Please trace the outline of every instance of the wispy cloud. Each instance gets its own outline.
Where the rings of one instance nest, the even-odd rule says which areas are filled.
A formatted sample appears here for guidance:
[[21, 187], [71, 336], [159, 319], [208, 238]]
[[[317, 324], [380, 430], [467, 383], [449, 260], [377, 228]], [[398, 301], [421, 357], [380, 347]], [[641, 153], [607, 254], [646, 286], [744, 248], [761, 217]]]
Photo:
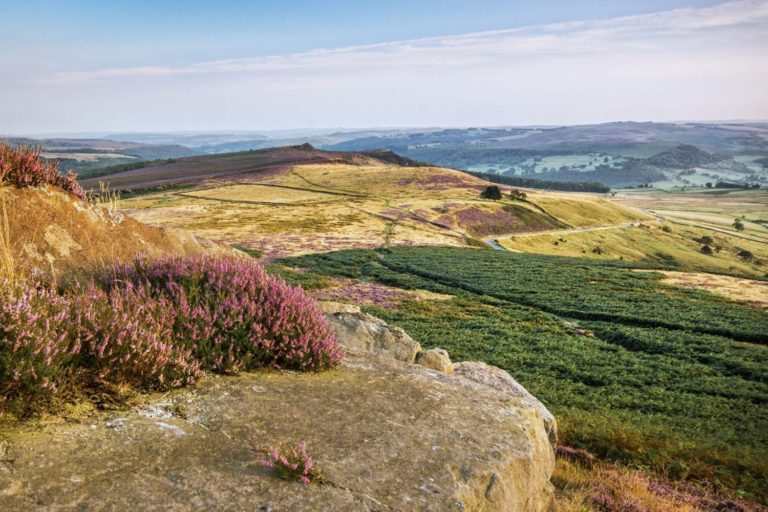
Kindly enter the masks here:
[[[436, 37], [333, 49], [321, 49], [294, 54], [212, 61], [177, 67], [165, 66], [114, 68], [86, 71], [70, 71], [56, 74], [56, 80], [81, 81], [133, 77], [159, 77], [233, 73], [333, 72], [378, 69], [454, 68], [472, 66], [484, 63], [503, 65], [513, 59], [559, 57], [627, 51], [664, 51], [671, 42], [684, 43], [694, 41], [698, 44], [714, 43], [730, 47], [740, 42], [723, 40], [723, 31], [729, 31], [740, 39], [768, 35], [768, 0], [740, 0], [705, 8], [685, 8], [650, 14], [593, 21], [579, 21], [451, 36]], [[762, 50], [768, 50], [767, 39], [763, 38]]]
[[26, 74], [6, 67], [0, 70], [0, 117], [5, 131], [276, 129], [293, 127], [557, 124], [636, 119], [641, 120], [768, 118], [768, 0], [739, 0], [705, 8], [689, 8], [612, 19], [580, 21], [342, 48], [320, 49], [302, 53], [203, 62], [180, 66], [152, 66], [49, 72], [45, 62]]

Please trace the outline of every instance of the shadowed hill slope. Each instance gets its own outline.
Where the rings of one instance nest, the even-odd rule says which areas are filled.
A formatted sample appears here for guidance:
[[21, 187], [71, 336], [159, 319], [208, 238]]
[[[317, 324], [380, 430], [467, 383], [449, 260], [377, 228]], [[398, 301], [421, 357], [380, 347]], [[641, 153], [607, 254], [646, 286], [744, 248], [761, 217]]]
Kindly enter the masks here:
[[325, 151], [319, 150], [308, 144], [291, 146], [225, 154], [200, 156], [147, 163], [140, 168], [129, 170], [121, 170], [115, 173], [83, 180], [83, 187], [88, 188], [96, 188], [100, 182], [108, 183], [112, 189], [132, 190], [183, 185], [193, 185], [212, 180], [222, 181], [243, 180], [259, 181], [281, 174], [294, 165], [321, 164], [331, 163], [361, 165], [367, 164], [390, 163], [401, 165], [418, 165], [414, 161], [400, 157], [390, 151], [377, 151], [362, 153], [352, 153]]

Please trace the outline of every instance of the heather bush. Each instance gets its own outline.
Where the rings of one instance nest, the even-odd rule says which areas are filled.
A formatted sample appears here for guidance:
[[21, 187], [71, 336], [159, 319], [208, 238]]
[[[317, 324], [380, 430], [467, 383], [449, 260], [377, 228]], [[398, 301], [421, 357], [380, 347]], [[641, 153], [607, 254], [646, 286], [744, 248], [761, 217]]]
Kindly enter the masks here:
[[268, 450], [266, 459], [262, 461], [262, 465], [267, 468], [274, 470], [278, 477], [285, 480], [297, 480], [307, 485], [320, 477], [316, 471], [313, 458], [308, 454], [305, 442], [302, 441], [294, 447], [288, 446]]
[[71, 320], [78, 328], [78, 340], [81, 345], [81, 366], [89, 368], [91, 378], [99, 382], [122, 383], [145, 389], [165, 389], [193, 383], [202, 373], [200, 365], [192, 356], [191, 350], [178, 345], [173, 338], [173, 306], [167, 299], [150, 297], [146, 289], [129, 286], [115, 288], [108, 294], [92, 287], [71, 297]]
[[79, 350], [72, 332], [77, 328], [70, 323], [68, 300], [49, 288], [32, 286], [25, 289], [14, 287], [2, 281], [0, 297], [0, 408], [19, 399], [26, 401], [44, 400], [50, 398], [58, 389], [59, 384], [66, 379], [71, 368], [71, 362], [79, 356]]
[[324, 317], [312, 300], [301, 290], [269, 275], [253, 260], [196, 257], [166, 259], [155, 262], [139, 261], [132, 265], [122, 265], [102, 274], [88, 287], [73, 286], [61, 291], [47, 285], [1, 286], [0, 292], [0, 410], [12, 409], [23, 414], [39, 403], [49, 401], [66, 388], [96, 388], [116, 384], [127, 384], [136, 388], [163, 390], [192, 383], [206, 370], [225, 373], [262, 367], [273, 367], [300, 370], [321, 370], [333, 366], [341, 359], [342, 353]]
[[23, 146], [15, 147], [0, 143], [0, 184], [6, 183], [21, 188], [48, 185], [59, 187], [80, 199], [85, 199], [85, 192], [78, 183], [75, 174], [71, 172], [63, 176], [59, 171], [57, 162], [44, 160], [40, 156], [40, 149]]
[[206, 369], [228, 373], [262, 367], [275, 367], [298, 370], [322, 370], [335, 365], [341, 358], [341, 351], [326, 321], [314, 302], [304, 291], [266, 273], [260, 265], [252, 260], [236, 258], [191, 257], [162, 259], [154, 262], [142, 261], [118, 267], [100, 280], [107, 290], [128, 285], [145, 288], [154, 299], [171, 301], [174, 318], [174, 338], [190, 350]]

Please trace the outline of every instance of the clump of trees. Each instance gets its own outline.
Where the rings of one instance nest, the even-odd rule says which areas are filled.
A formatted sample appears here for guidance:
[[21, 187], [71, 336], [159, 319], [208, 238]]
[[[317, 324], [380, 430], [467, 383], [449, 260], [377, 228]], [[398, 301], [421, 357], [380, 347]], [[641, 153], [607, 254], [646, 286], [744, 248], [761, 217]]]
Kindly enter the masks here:
[[754, 254], [749, 251], [744, 249], [740, 249], [738, 253], [737, 252], [738, 257], [747, 262], [750, 262], [754, 260]]
[[601, 183], [591, 182], [562, 182], [547, 180], [543, 180], [532, 178], [525, 178], [516, 176], [502, 175], [465, 171], [467, 173], [493, 183], [498, 183], [518, 187], [564, 191], [585, 192], [608, 193], [612, 190], [609, 187]]
[[500, 189], [497, 185], [493, 185], [485, 188], [481, 193], [481, 197], [485, 199], [498, 200], [502, 199], [502, 194]]

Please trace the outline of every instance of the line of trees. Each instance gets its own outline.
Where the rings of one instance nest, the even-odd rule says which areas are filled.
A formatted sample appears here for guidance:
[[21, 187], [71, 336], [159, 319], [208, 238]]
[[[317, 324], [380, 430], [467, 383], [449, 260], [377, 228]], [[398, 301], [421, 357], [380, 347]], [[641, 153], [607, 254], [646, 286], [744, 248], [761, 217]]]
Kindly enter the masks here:
[[518, 187], [552, 190], [561, 191], [584, 192], [609, 193], [611, 188], [601, 183], [593, 182], [563, 182], [551, 181], [503, 175], [464, 171], [469, 174], [493, 183], [498, 183]]

